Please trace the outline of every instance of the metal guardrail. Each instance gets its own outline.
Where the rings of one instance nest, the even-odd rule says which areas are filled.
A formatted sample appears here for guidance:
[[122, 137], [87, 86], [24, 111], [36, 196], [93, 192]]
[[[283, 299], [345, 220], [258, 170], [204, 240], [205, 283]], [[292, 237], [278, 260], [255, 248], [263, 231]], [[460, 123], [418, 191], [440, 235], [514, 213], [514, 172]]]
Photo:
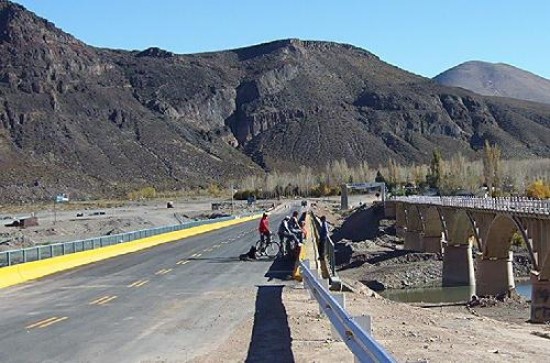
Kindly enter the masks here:
[[340, 336], [359, 362], [397, 362], [394, 358], [348, 314], [342, 306], [337, 301], [320, 283], [314, 276], [308, 266], [308, 261], [300, 261], [301, 274], [306, 287], [310, 290], [317, 300], [326, 315]]
[[408, 197], [393, 197], [392, 200], [409, 203], [422, 204], [426, 204], [466, 208], [483, 209], [498, 211], [520, 212], [524, 213], [544, 215], [550, 215], [550, 200], [539, 200], [513, 197], [509, 198], [487, 198], [465, 197], [438, 197], [416, 196], [410, 196]]
[[[322, 255], [327, 257], [327, 259], [329, 266], [329, 272], [332, 277], [336, 276], [336, 270], [335, 247], [335, 243], [331, 240], [330, 236], [327, 236], [327, 239], [321, 248], [323, 249]], [[311, 213], [317, 229], [319, 231], [321, 227], [321, 223], [315, 214]]]
[[[181, 224], [159, 227], [111, 235], [80, 240], [42, 245], [21, 249], [4, 251], [0, 252], [0, 267], [9, 266], [22, 263], [41, 260], [64, 255], [108, 246], [131, 241], [152, 236], [181, 230], [202, 225], [234, 219], [239, 217], [227, 217], [212, 219], [186, 222]], [[254, 213], [247, 213], [240, 216], [245, 217]]]

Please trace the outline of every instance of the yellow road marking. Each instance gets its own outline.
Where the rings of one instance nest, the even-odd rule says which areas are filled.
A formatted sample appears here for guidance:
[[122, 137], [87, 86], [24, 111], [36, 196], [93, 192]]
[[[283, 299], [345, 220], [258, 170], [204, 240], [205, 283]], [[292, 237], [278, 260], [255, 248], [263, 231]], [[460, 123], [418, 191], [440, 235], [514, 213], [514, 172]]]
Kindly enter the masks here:
[[117, 298], [117, 296], [109, 296], [107, 295], [92, 301], [88, 304], [92, 305], [97, 304], [97, 305], [101, 305], [105, 303], [113, 300]]
[[219, 248], [222, 246], [220, 245], [214, 245], [213, 248]]
[[148, 280], [143, 280], [143, 281], [136, 285], [135, 287], [140, 287], [148, 283], [150, 281]]
[[65, 317], [58, 318], [47, 323], [39, 326], [39, 328], [44, 328], [56, 323], [60, 322], [69, 318], [65, 316]]
[[197, 257], [201, 255], [196, 253], [192, 255], [190, 256], [192, 257]]
[[140, 280], [136, 281], [126, 287], [139, 287], [147, 283], [148, 282], [150, 281], [148, 280]]
[[188, 260], [182, 260], [180, 261], [179, 261], [175, 264], [179, 265], [183, 265], [189, 262]]
[[162, 269], [156, 272], [155, 275], [163, 275], [168, 273], [174, 269], [170, 268], [168, 269]]
[[45, 323], [47, 323], [54, 320], [58, 319], [58, 317], [50, 317], [52, 318], [45, 319], [29, 325], [24, 328], [29, 329], [30, 329]]
[[107, 303], [117, 298], [117, 296], [111, 296], [106, 299], [98, 303], [98, 305], [102, 305]]
[[194, 257], [199, 257], [203, 254], [200, 253], [195, 254], [196, 256]]

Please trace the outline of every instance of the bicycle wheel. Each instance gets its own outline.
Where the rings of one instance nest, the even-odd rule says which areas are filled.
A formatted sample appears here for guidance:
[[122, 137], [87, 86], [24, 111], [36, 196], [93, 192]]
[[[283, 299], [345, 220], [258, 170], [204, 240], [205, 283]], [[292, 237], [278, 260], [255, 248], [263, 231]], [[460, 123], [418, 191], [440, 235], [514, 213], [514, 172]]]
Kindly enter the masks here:
[[275, 257], [279, 252], [279, 244], [275, 242], [271, 242], [266, 246], [265, 251], [266, 255], [270, 257]]

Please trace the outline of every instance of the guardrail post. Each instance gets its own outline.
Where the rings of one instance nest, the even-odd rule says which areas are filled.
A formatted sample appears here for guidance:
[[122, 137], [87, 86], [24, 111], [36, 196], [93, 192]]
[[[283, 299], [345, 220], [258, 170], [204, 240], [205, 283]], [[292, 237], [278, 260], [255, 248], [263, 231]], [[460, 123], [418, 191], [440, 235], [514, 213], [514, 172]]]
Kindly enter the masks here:
[[[343, 309], [345, 309], [345, 297], [344, 293], [333, 293], [332, 296], [342, 308]], [[333, 324], [331, 324], [331, 335], [334, 341], [343, 341]]]
[[54, 257], [54, 250], [53, 245], [51, 245], [49, 246], [50, 252], [50, 257]]
[[[319, 278], [318, 281], [321, 286], [328, 291], [329, 291], [329, 283], [328, 279]], [[321, 315], [325, 315], [324, 308], [320, 303], [319, 305], [319, 314]]]
[[11, 253], [9, 250], [6, 255], [6, 260], [7, 266], [11, 266]]
[[353, 319], [365, 332], [372, 336], [372, 317], [369, 315], [361, 315], [359, 316], [354, 316]]

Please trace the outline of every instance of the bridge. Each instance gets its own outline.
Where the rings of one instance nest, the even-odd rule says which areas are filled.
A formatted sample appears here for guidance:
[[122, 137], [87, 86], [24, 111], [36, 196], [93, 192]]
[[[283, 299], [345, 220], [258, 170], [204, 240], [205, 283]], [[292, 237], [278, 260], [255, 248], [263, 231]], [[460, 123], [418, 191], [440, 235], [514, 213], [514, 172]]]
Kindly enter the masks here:
[[[519, 233], [524, 240], [530, 256], [532, 292], [530, 321], [543, 323], [550, 320], [550, 201], [515, 198], [470, 198], [448, 197], [399, 197], [385, 202], [385, 215], [395, 217], [397, 234], [404, 239], [404, 248], [408, 250], [443, 254], [443, 271], [442, 282], [443, 286], [474, 286], [477, 295], [492, 295], [507, 294], [514, 289], [512, 240], [515, 233]], [[476, 267], [474, 271], [474, 258]]]

